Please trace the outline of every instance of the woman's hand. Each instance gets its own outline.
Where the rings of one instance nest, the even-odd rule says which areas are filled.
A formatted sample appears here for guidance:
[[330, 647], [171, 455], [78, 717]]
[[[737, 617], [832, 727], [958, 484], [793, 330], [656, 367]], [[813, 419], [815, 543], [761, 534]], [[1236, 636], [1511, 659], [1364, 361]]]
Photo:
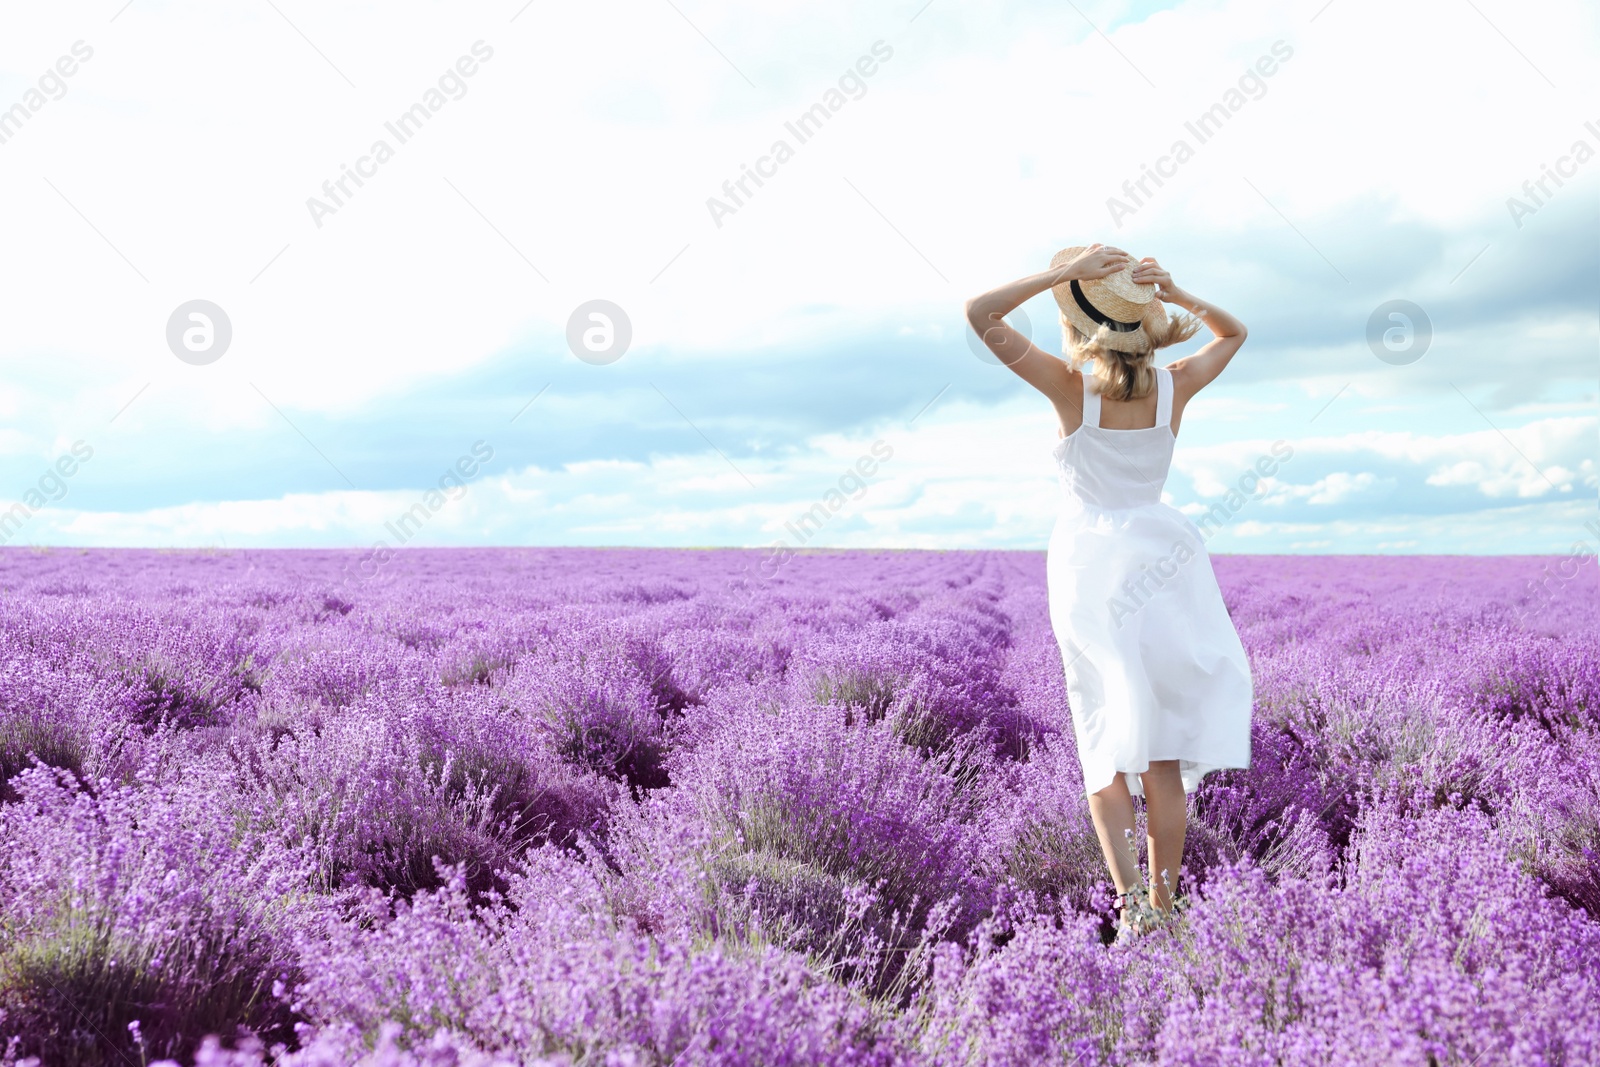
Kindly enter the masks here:
[[1121, 249], [1096, 243], [1090, 246], [1072, 260], [1061, 266], [1060, 281], [1101, 279], [1124, 269], [1130, 261], [1130, 255]]
[[1169, 273], [1152, 257], [1144, 257], [1132, 270], [1132, 280], [1139, 284], [1155, 284], [1158, 288], [1158, 297], [1165, 302], [1175, 302], [1181, 291], [1173, 282]]

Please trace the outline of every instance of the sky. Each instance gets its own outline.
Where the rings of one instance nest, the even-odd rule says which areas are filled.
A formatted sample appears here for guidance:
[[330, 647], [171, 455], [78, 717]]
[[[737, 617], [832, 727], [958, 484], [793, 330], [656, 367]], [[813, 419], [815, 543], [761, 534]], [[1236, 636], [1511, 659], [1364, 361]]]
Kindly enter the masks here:
[[[1058, 503], [1051, 404], [977, 346], [962, 311], [968, 297], [1046, 268], [1056, 249], [1099, 241], [1158, 258], [1181, 287], [1243, 319], [1250, 337], [1230, 367], [1186, 409], [1164, 499], [1197, 518], [1242, 485], [1241, 503], [1207, 542], [1213, 553], [1570, 553], [1600, 546], [1600, 92], [1600, 16], [1590, 2], [1271, 0], [721, 4], [703, 0], [328, 3], [264, 0], [228, 5], [99, 0], [0, 11], [0, 190], [6, 209], [0, 272], [0, 543], [39, 546], [638, 545], [1044, 549]], [[1054, 300], [1045, 291], [1013, 319], [1046, 351], [1062, 351]], [[1287, 453], [1270, 478], [1249, 477], [1259, 458]]]

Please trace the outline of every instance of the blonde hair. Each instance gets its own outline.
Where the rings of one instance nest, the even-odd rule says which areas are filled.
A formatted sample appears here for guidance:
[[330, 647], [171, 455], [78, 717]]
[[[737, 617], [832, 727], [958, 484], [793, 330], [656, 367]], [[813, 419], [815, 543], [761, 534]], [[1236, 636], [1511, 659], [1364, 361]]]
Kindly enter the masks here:
[[1155, 388], [1155, 351], [1192, 338], [1202, 324], [1192, 315], [1167, 314], [1161, 301], [1152, 301], [1143, 321], [1144, 332], [1149, 340], [1149, 347], [1141, 351], [1133, 352], [1111, 347], [1111, 343], [1122, 335], [1101, 324], [1093, 335], [1084, 335], [1062, 314], [1063, 348], [1072, 367], [1080, 371], [1091, 358], [1095, 364], [1093, 382], [1101, 396], [1122, 402], [1148, 396]]

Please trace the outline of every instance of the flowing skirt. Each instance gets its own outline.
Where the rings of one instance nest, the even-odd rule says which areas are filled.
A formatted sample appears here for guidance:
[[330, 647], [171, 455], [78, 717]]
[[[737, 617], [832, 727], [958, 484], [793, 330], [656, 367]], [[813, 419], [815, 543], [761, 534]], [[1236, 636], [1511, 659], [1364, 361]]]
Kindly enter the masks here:
[[1172, 506], [1160, 503], [1110, 511], [1067, 504], [1059, 514], [1046, 552], [1050, 620], [1063, 655], [1070, 708], [1086, 790], [1091, 794], [1113, 783], [1122, 772], [1132, 795], [1144, 795], [1140, 775], [1155, 760], [1178, 759], [1184, 791], [1192, 793], [1210, 770], [1250, 766], [1253, 684], [1245, 651], [1228, 614], [1199, 529]]

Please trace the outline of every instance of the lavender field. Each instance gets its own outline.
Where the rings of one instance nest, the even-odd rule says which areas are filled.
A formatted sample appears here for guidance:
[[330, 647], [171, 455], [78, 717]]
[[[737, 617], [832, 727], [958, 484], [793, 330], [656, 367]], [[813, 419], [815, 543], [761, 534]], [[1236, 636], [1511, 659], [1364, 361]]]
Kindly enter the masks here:
[[800, 1064], [1600, 1064], [1600, 602], [1592, 559], [1569, 581], [1554, 558], [1217, 557], [1216, 570], [1257, 679], [1252, 767], [1213, 774], [1194, 796], [1177, 921], [1113, 946], [1109, 881], [1089, 817], [1046, 600], [1043, 553], [868, 552], [800, 554], [769, 578], [760, 553], [731, 550], [413, 550], [363, 570], [358, 553], [90, 551], [0, 551], [0, 1063], [85, 1064]]

